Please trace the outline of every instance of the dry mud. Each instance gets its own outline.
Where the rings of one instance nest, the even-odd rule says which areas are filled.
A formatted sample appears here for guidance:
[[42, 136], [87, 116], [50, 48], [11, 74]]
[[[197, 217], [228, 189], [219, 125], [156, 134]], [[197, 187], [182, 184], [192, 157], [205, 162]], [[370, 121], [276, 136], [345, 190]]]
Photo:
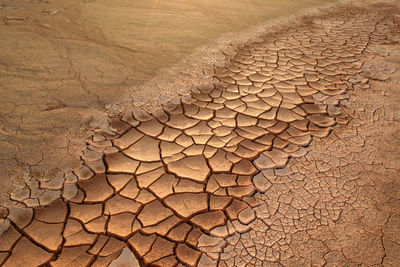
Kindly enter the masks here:
[[0, 263], [5, 266], [242, 266], [400, 266], [400, 160], [398, 152], [400, 147], [399, 107], [400, 93], [400, 27], [399, 4], [389, 3], [348, 5], [317, 16], [305, 17], [298, 25], [264, 35], [257, 41], [245, 44], [226, 57], [225, 64], [213, 69], [214, 82], [194, 88], [189, 96], [173, 99], [151, 113], [138, 108], [111, 118], [109, 128], [99, 127], [88, 141], [79, 167], [53, 179], [32, 180], [10, 196], [15, 206], [1, 209]]
[[[251, 32], [250, 28], [263, 21], [292, 14], [328, 2], [327, 0], [289, 0], [275, 1], [257, 0], [251, 1], [229, 0], [212, 1], [164, 0], [151, 1], [145, 0], [115, 0], [111, 2], [106, 0], [0, 0], [0, 107], [0, 177], [2, 184], [0, 191], [0, 204], [7, 199], [6, 193], [14, 190], [30, 178], [50, 178], [76, 164], [84, 144], [82, 141], [93, 127], [105, 125], [107, 112], [121, 111], [121, 105], [114, 105], [123, 102], [124, 106], [154, 104], [161, 95], [175, 95], [189, 88], [206, 63], [219, 54], [218, 42], [229, 44], [240, 39], [237, 31]], [[167, 86], [165, 80], [174, 81], [174, 86]], [[227, 32], [236, 32], [227, 37], [220, 37]], [[171, 66], [185, 66], [176, 70]], [[196, 53], [199, 47], [204, 48]], [[189, 57], [196, 60], [188, 61]]]

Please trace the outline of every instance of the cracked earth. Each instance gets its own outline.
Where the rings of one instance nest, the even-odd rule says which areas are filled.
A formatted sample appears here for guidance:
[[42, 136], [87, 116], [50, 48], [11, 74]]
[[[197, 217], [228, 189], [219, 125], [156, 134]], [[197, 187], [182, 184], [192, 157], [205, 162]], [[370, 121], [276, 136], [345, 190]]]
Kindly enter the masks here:
[[[205, 80], [212, 81], [211, 72], [203, 73], [204, 67], [223, 62], [224, 57], [221, 51], [223, 47], [241, 44], [250, 37], [255, 36], [254, 27], [261, 23], [294, 14], [299, 15], [316, 9], [332, 0], [284, 0], [272, 2], [261, 0], [244, 1], [238, 0], [209, 0], [193, 1], [171, 0], [167, 1], [85, 0], [0, 0], [0, 95], [0, 126], [0, 205], [8, 202], [8, 193], [23, 185], [27, 179], [50, 178], [78, 165], [80, 153], [85, 146], [84, 141], [93, 127], [107, 127], [107, 114], [116, 114], [127, 106], [148, 107], [182, 94], [187, 95], [193, 86]], [[258, 32], [266, 32], [262, 26]]]
[[195, 88], [189, 96], [172, 100], [150, 113], [138, 108], [109, 119], [109, 130], [97, 129], [82, 154], [80, 167], [52, 179], [32, 180], [10, 196], [14, 206], [1, 207], [0, 265], [5, 266], [326, 266], [400, 266], [400, 160], [398, 152], [400, 145], [399, 108], [400, 20], [398, 4], [380, 3], [357, 6], [348, 5], [318, 16], [305, 17], [299, 25], [262, 36], [259, 41], [247, 43], [227, 56], [226, 65], [214, 69], [214, 83]]

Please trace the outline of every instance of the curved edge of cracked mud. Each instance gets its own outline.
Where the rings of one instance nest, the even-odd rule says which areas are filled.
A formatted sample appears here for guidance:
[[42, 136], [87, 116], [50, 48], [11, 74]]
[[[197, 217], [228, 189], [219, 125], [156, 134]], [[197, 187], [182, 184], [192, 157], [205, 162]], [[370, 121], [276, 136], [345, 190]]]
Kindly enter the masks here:
[[[24, 143], [16, 153], [16, 141], [8, 138], [2, 143], [5, 147], [5, 155], [15, 155], [12, 159], [4, 161], [4, 168], [0, 172], [4, 180], [5, 188], [11, 192], [9, 188], [17, 189], [22, 187], [29, 179], [42, 177], [46, 179], [56, 176], [70, 166], [78, 164], [75, 159], [80, 157], [80, 150], [83, 149], [82, 142], [92, 127], [107, 124], [105, 117], [109, 114], [119, 113], [123, 110], [131, 107], [130, 103], [118, 104], [119, 102], [106, 104], [106, 108], [102, 109], [103, 101], [91, 101], [93, 109], [89, 110], [85, 107], [69, 103], [65, 104], [57, 98], [45, 102], [37, 103], [44, 113], [24, 119], [24, 124], [29, 124], [25, 134], [30, 134], [31, 126], [42, 122], [49, 135], [37, 135], [36, 141], [28, 141], [35, 144], [29, 147]], [[161, 95], [158, 91], [155, 95], [150, 95], [140, 101], [140, 92], [144, 89], [155, 92], [147, 89], [158, 88], [170, 96], [161, 96], [163, 103], [178, 93], [190, 90], [192, 83], [197, 84], [205, 81], [209, 81], [207, 71], [203, 74], [203, 67], [219, 61], [221, 58], [223, 47], [230, 47], [229, 42], [235, 41], [239, 44], [247, 38], [258, 34], [253, 33], [249, 34], [243, 33], [243, 37], [238, 38], [238, 35], [229, 35], [222, 37], [212, 45], [201, 49], [188, 58], [184, 58], [182, 63], [170, 70], [159, 71], [163, 73], [152, 82], [137, 88], [130, 90], [135, 95], [122, 95], [124, 99], [128, 98], [134, 105], [143, 105], [143, 102], [157, 102]], [[74, 118], [74, 125], [64, 121], [49, 127], [53, 115], [62, 121], [67, 118], [63, 115], [58, 114], [68, 114], [70, 109], [69, 116]], [[63, 14], [65, 10], [61, 9], [47, 9], [42, 11], [43, 17], [58, 17], [47, 15]], [[18, 27], [18, 22], [23, 24], [24, 20], [20, 21], [16, 15], [5, 19], [9, 24]], [[5, 130], [6, 134], [11, 133], [13, 128], [19, 129], [21, 124], [12, 122]], [[32, 26], [41, 26], [44, 31], [53, 28], [43, 20], [40, 24]], [[5, 203], [5, 193], [0, 190], [0, 204], [11, 205]], [[90, 98], [96, 98], [95, 94], [87, 90], [81, 94], [90, 94]], [[55, 87], [68, 86], [68, 82], [63, 82]], [[5, 5], [0, 6], [4, 10], [13, 9]], [[21, 142], [26, 142], [25, 135], [17, 137], [22, 138]], [[173, 85], [173, 81], [190, 81], [188, 82], [180, 82]], [[32, 23], [31, 19], [24, 18], [26, 22]], [[65, 129], [64, 125], [70, 125], [71, 129]], [[86, 81], [80, 80], [81, 86]], [[52, 148], [45, 151], [46, 146]], [[53, 65], [49, 60], [47, 65]], [[79, 73], [75, 67], [73, 71]], [[71, 102], [80, 102], [76, 99]], [[40, 118], [35, 121], [34, 117]], [[46, 6], [47, 2], [41, 4]]]
[[[305, 17], [316, 15], [326, 12], [331, 7], [343, 5], [350, 2], [358, 3], [358, 1], [347, 0], [343, 0], [331, 4], [327, 4], [311, 8], [306, 8], [297, 14], [271, 20], [266, 23], [262, 23], [246, 31], [239, 33], [230, 33], [222, 36], [212, 44], [208, 46], [199, 48], [191, 55], [170, 68], [161, 70], [159, 75], [146, 83], [126, 91], [127, 94], [121, 98], [129, 101], [122, 101], [106, 104], [103, 111], [95, 110], [89, 114], [82, 114], [82, 120], [79, 124], [84, 130], [80, 129], [69, 134], [63, 140], [61, 146], [66, 146], [65, 142], [68, 142], [66, 151], [62, 152], [70, 164], [76, 167], [80, 163], [74, 159], [79, 157], [79, 151], [84, 149], [85, 145], [81, 143], [85, 137], [92, 135], [93, 129], [99, 127], [105, 130], [108, 124], [106, 117], [109, 116], [119, 115], [128, 110], [139, 106], [150, 112], [152, 107], [159, 107], [178, 95], [180, 97], [189, 95], [191, 90], [196, 86], [212, 82], [212, 68], [222, 63], [226, 56], [230, 56], [235, 53], [235, 49], [245, 43], [257, 40], [265, 31], [270, 32], [278, 31], [285, 28], [292, 23], [297, 23]], [[68, 167], [57, 168], [52, 167], [47, 169], [40, 164], [37, 167], [31, 162], [27, 165], [23, 163], [25, 171], [18, 172], [18, 176], [7, 182], [13, 184], [8, 186], [17, 190], [36, 178], [47, 180], [53, 177], [63, 175], [66, 170], [68, 171]], [[132, 97], [131, 92], [151, 91], [154, 94], [152, 88], [160, 88], [155, 95], [149, 95], [144, 98], [136, 94]], [[4, 202], [4, 198], [0, 198], [0, 203], [8, 206], [13, 204], [8, 201]], [[147, 106], [146, 103], [152, 103]]]

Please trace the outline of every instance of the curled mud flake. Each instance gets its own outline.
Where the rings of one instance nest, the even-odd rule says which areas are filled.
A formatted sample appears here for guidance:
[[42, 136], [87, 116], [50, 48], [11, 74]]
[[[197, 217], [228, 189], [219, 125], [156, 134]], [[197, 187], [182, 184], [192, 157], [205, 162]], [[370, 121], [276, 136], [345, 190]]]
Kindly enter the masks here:
[[[11, 255], [3, 264], [3, 266], [27, 266], [31, 265], [38, 266], [44, 264], [50, 260], [53, 256], [53, 254], [48, 252], [40, 247], [37, 246], [28, 239], [23, 236], [17, 243], [13, 249]], [[23, 253], [24, 257], [20, 257]]]
[[191, 179], [195, 181], [204, 182], [210, 173], [210, 170], [208, 166], [204, 157], [202, 156], [193, 156], [191, 157], [186, 157], [177, 161], [174, 161], [167, 164], [168, 170], [183, 178]]
[[62, 232], [64, 225], [63, 223], [55, 223], [50, 224], [33, 220], [30, 225], [25, 228], [24, 231], [27, 235], [38, 243], [45, 247], [49, 250], [55, 252], [62, 243]]

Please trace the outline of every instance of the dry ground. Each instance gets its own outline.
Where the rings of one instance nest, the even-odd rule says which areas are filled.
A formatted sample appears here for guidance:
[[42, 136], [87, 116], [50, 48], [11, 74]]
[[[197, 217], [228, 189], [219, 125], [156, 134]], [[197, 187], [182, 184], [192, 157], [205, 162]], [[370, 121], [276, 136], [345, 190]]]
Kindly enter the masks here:
[[10, 196], [16, 205], [2, 211], [4, 218], [1, 227], [0, 260], [4, 266], [34, 266], [43, 264], [53, 266], [178, 266], [400, 266], [400, 161], [399, 154], [400, 142], [399, 111], [400, 89], [399, 5], [379, 3], [336, 9], [320, 16], [306, 17], [300, 24], [282, 31], [265, 35], [257, 42], [247, 43], [229, 56], [226, 65], [214, 69], [215, 83], [196, 88], [188, 97], [174, 99], [151, 114], [139, 109], [111, 118], [109, 130], [95, 129], [96, 134], [88, 141], [82, 156], [81, 166], [66, 174], [50, 180], [34, 180]]
[[[175, 95], [185, 90], [185, 86], [192, 82], [187, 79], [199, 73], [204, 62], [211, 58], [216, 46], [216, 39], [227, 32], [235, 32], [234, 41], [238, 36], [237, 31], [246, 30], [263, 21], [296, 13], [304, 9], [333, 1], [323, 0], [284, 0], [278, 1], [202, 0], [198, 1], [180, 0], [137, 0], [133, 1], [121, 0], [108, 1], [103, 0], [0, 0], [0, 115], [0, 204], [4, 203], [9, 193], [29, 178], [52, 177], [76, 164], [85, 138], [91, 128], [101, 125], [107, 119], [106, 111], [115, 110], [113, 103], [131, 103], [135, 105], [154, 104], [161, 95]], [[177, 81], [174, 76], [181, 73], [171, 70], [173, 65], [184, 65], [185, 81], [172, 86], [166, 86], [162, 81], [166, 78]], [[189, 64], [182, 62], [202, 46], [213, 47], [201, 56], [193, 56], [195, 63]]]

